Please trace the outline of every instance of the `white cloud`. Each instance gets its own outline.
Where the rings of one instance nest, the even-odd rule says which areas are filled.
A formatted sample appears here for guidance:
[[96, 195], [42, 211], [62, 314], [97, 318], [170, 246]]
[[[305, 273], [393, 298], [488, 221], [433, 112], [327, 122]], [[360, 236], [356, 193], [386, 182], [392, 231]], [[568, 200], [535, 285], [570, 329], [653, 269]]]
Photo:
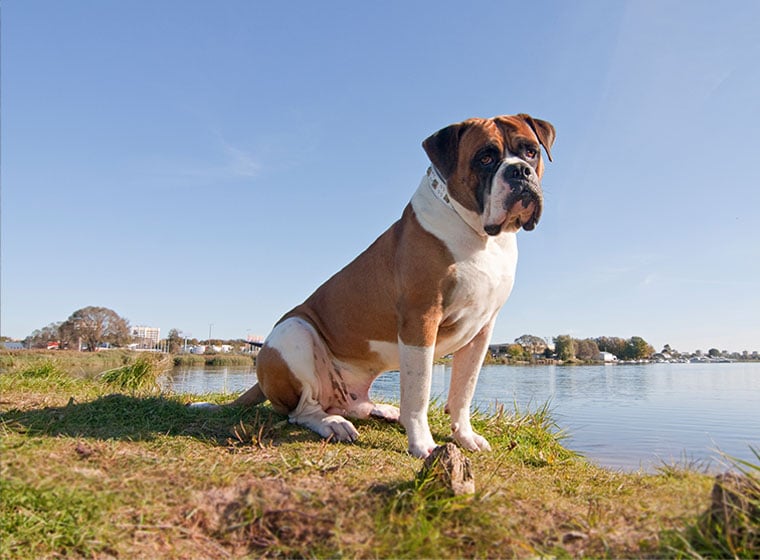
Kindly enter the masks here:
[[252, 153], [232, 145], [219, 134], [217, 135], [222, 147], [224, 155], [225, 163], [222, 168], [231, 178], [251, 178], [255, 177], [260, 173], [262, 166], [256, 157]]

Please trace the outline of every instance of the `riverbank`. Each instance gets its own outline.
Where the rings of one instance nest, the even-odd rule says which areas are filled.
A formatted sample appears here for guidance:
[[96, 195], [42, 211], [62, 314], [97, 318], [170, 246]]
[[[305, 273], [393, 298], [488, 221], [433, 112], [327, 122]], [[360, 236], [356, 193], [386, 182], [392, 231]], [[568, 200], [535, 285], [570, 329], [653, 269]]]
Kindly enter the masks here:
[[[362, 438], [354, 445], [325, 443], [309, 431], [291, 425], [265, 405], [250, 410], [196, 411], [184, 406], [189, 396], [157, 393], [150, 388], [119, 394], [92, 371], [42, 358], [31, 364], [0, 358], [0, 556], [30, 559], [43, 556], [196, 557], [288, 556], [293, 557], [372, 557], [697, 556], [755, 556], [758, 550], [729, 548], [702, 528], [714, 478], [684, 466], [664, 466], [658, 474], [624, 473], [598, 468], [564, 448], [546, 409], [527, 414], [502, 410], [476, 419], [476, 428], [492, 441], [493, 453], [469, 454], [477, 486], [475, 496], [452, 498], [415, 478], [422, 462], [406, 455], [406, 436], [400, 427], [376, 421], [357, 422]], [[448, 435], [447, 416], [438, 407], [430, 414], [434, 436], [442, 442]], [[206, 395], [205, 400], [222, 400], [222, 395]]]

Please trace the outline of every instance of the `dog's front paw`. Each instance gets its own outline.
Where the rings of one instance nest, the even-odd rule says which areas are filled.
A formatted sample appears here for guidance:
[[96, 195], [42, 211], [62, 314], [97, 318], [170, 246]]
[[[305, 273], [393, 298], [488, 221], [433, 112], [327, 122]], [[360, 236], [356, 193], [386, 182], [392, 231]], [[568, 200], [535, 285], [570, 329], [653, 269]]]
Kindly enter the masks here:
[[423, 459], [427, 458], [435, 448], [436, 444], [432, 437], [432, 436], [421, 441], [412, 442], [410, 439], [408, 451], [412, 456]]
[[453, 437], [460, 446], [470, 451], [491, 451], [491, 447], [488, 441], [483, 437], [473, 431], [465, 432], [456, 429], [453, 433]]

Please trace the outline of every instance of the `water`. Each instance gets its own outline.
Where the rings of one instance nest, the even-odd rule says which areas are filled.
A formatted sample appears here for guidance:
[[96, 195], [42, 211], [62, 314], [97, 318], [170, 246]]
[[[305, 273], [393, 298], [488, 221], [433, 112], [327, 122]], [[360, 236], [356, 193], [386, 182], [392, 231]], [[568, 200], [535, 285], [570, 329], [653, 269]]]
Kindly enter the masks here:
[[[614, 468], [651, 470], [664, 463], [702, 462], [708, 467], [721, 468], [721, 452], [736, 458], [758, 462], [749, 447], [760, 448], [760, 363], [707, 364], [661, 364], [558, 367], [554, 366], [484, 366], [475, 394], [475, 405], [485, 412], [501, 402], [511, 409], [515, 403], [521, 411], [534, 410], [548, 402], [559, 428], [568, 435], [565, 445], [602, 465]], [[181, 393], [227, 392], [238, 393], [247, 389], [256, 381], [252, 368], [229, 367], [177, 369], [165, 383], [166, 387]], [[399, 401], [398, 372], [390, 372], [378, 377], [370, 393], [374, 400]], [[437, 365], [434, 369], [431, 395], [443, 403], [448, 392], [450, 368]]]

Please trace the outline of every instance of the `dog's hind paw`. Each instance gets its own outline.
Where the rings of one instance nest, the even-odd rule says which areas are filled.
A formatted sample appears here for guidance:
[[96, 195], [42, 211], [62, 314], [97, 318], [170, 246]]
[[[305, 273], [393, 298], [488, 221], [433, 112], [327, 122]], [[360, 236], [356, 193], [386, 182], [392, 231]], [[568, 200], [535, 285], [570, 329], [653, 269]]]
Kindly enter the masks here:
[[323, 437], [333, 441], [346, 442], [353, 442], [358, 439], [359, 433], [353, 424], [341, 415], [334, 413], [330, 414], [321, 409], [319, 406], [312, 403], [305, 412], [290, 415], [290, 422], [296, 424], [309, 428]]
[[397, 407], [390, 405], [373, 403], [373, 408], [370, 414], [371, 417], [381, 419], [390, 422], [399, 422], [400, 412]]
[[337, 441], [346, 442], [353, 442], [358, 439], [359, 433], [355, 427], [350, 421], [339, 415], [329, 415], [322, 420], [323, 437], [331, 437]]

